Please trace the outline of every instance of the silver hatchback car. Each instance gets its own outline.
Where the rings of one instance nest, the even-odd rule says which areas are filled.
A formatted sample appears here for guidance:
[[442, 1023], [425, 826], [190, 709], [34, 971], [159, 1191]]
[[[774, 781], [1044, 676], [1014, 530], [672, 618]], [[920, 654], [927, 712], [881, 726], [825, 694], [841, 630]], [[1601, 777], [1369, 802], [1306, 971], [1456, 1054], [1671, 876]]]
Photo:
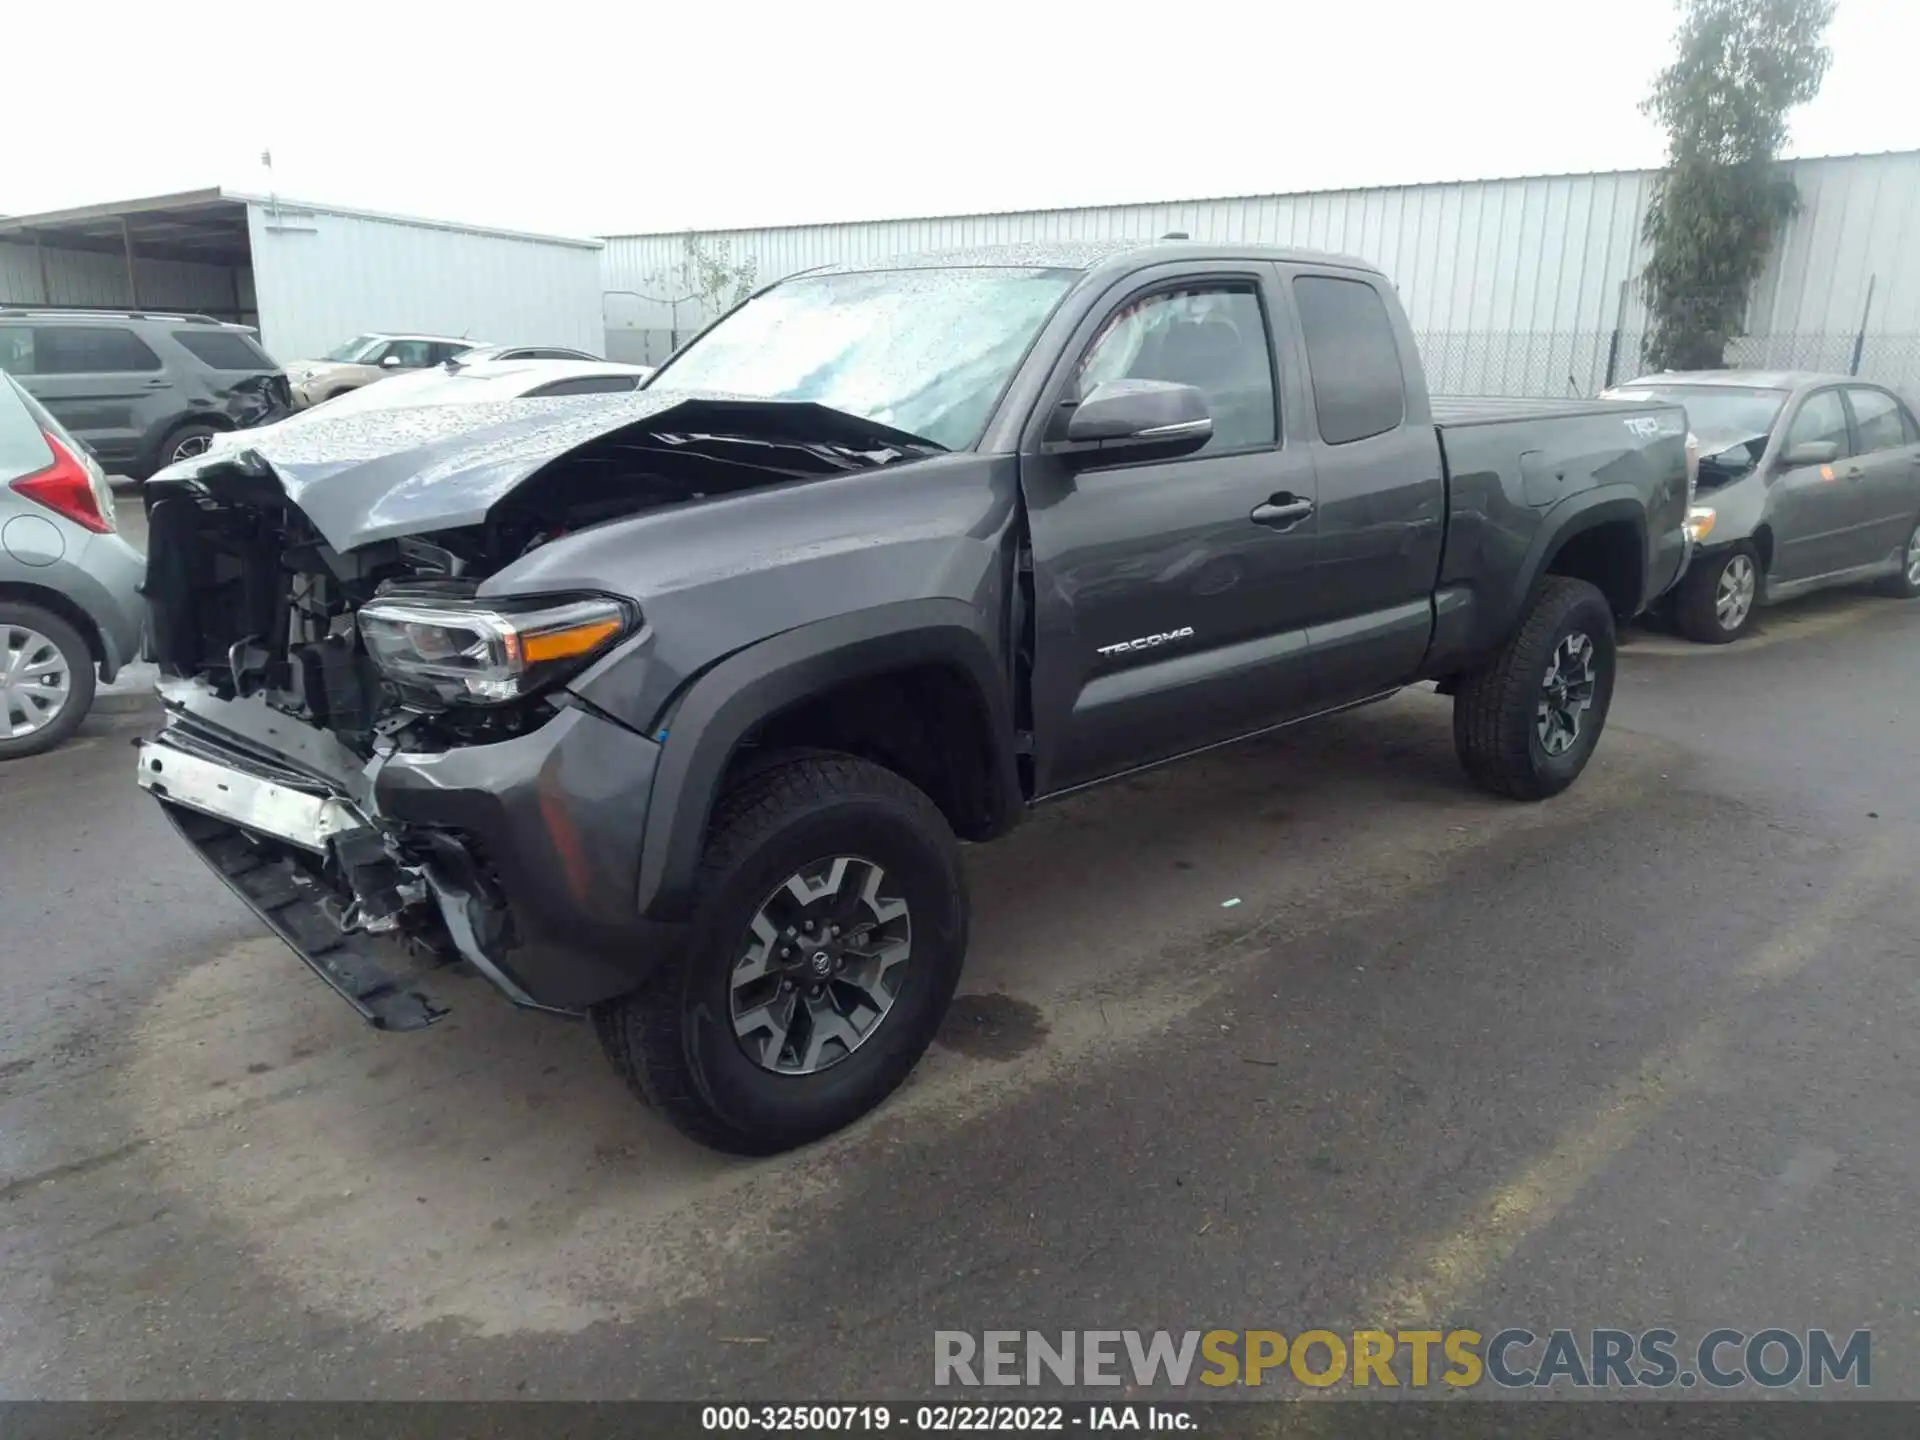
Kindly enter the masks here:
[[145, 628], [144, 557], [116, 532], [113, 497], [104, 474], [92, 455], [10, 377], [0, 373], [0, 761], [43, 752], [62, 742], [79, 726], [92, 704], [97, 676], [107, 682], [141, 651]]

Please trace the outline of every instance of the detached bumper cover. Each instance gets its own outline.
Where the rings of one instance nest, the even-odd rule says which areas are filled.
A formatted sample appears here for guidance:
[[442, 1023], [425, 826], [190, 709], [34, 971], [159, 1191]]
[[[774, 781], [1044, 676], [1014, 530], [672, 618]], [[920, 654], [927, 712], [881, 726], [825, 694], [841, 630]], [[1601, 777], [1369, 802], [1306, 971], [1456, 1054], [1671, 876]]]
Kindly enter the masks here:
[[163, 801], [168, 818], [221, 879], [322, 979], [376, 1028], [402, 1031], [424, 1028], [447, 1014], [447, 1006], [427, 993], [430, 973], [446, 963], [445, 957], [416, 953], [410, 966], [406, 952], [373, 934], [343, 931], [336, 920], [338, 897], [288, 853], [260, 844], [254, 835], [215, 817]]
[[426, 829], [459, 838], [491, 874], [511, 908], [518, 944], [501, 961], [506, 974], [539, 1004], [576, 1009], [631, 991], [680, 929], [647, 920], [638, 911], [638, 880], [642, 841], [660, 745], [587, 710], [569, 706], [536, 731], [508, 741], [427, 755], [396, 755], [374, 771], [372, 805], [381, 819], [404, 830]]
[[376, 1026], [408, 1030], [430, 1024], [448, 1008], [433, 996], [437, 968], [464, 959], [518, 1005], [571, 1013], [634, 989], [680, 933], [638, 915], [637, 886], [641, 838], [658, 745], [588, 711], [568, 707], [536, 731], [502, 743], [377, 759], [353, 776], [312, 762], [328, 755], [325, 733], [282, 719], [273, 753], [261, 752], [257, 718], [206, 699], [174, 710], [167, 729], [139, 746], [139, 778], [210, 867], [313, 969]]

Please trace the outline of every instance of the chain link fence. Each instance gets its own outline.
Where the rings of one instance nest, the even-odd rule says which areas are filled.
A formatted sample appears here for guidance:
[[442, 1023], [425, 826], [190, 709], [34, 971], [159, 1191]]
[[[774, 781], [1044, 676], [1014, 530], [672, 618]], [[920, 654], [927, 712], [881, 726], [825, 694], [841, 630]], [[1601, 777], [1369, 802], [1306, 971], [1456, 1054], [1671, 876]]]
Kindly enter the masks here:
[[[1643, 373], [1640, 331], [1595, 332], [1433, 332], [1418, 336], [1430, 390], [1435, 394], [1534, 397], [1587, 396]], [[1856, 375], [1920, 397], [1920, 334], [1865, 335], [1838, 333], [1794, 333], [1739, 337], [1727, 347], [1728, 368], [1798, 370]]]

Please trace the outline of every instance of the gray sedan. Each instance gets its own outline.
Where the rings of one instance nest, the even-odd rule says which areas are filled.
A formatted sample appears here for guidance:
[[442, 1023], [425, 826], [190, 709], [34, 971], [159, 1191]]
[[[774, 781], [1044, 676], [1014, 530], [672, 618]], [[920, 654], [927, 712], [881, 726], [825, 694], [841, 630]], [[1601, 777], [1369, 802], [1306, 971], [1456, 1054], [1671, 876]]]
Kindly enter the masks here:
[[77, 729], [92, 703], [96, 675], [110, 682], [121, 666], [137, 657], [145, 631], [145, 604], [138, 591], [145, 572], [145, 559], [116, 533], [113, 498], [102, 470], [91, 454], [9, 376], [0, 373], [0, 762], [50, 749]]
[[1907, 404], [1887, 388], [1845, 376], [1745, 371], [1705, 371], [1650, 375], [1605, 392], [1605, 399], [1675, 401], [1685, 406], [1699, 454], [1698, 494], [1688, 524], [1697, 549], [1674, 599], [1674, 618], [1683, 635], [1704, 643], [1728, 643], [1747, 631], [1758, 607], [1828, 586], [1872, 580], [1897, 597], [1920, 597], [1920, 426]]

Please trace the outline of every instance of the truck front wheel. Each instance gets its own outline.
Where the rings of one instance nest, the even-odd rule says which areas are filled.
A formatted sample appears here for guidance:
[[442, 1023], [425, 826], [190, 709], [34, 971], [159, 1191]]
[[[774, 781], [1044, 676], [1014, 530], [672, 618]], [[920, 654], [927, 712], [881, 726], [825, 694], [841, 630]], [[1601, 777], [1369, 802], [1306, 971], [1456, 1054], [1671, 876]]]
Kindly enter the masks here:
[[1551, 575], [1544, 582], [1530, 613], [1484, 669], [1460, 679], [1454, 695], [1454, 735], [1456, 751], [1469, 776], [1488, 790], [1514, 799], [1540, 800], [1562, 792], [1578, 777], [1592, 754], [1606, 720], [1615, 680], [1616, 648], [1613, 614], [1605, 597], [1590, 582]]
[[930, 1044], [956, 988], [966, 947], [968, 902], [956, 841], [938, 808], [912, 784], [883, 768], [849, 756], [811, 754], [760, 768], [718, 802], [698, 879], [696, 905], [684, 947], [637, 993], [596, 1010], [596, 1028], [609, 1059], [640, 1096], [693, 1138], [731, 1152], [767, 1155], [820, 1138], [864, 1115], [898, 1087]]

